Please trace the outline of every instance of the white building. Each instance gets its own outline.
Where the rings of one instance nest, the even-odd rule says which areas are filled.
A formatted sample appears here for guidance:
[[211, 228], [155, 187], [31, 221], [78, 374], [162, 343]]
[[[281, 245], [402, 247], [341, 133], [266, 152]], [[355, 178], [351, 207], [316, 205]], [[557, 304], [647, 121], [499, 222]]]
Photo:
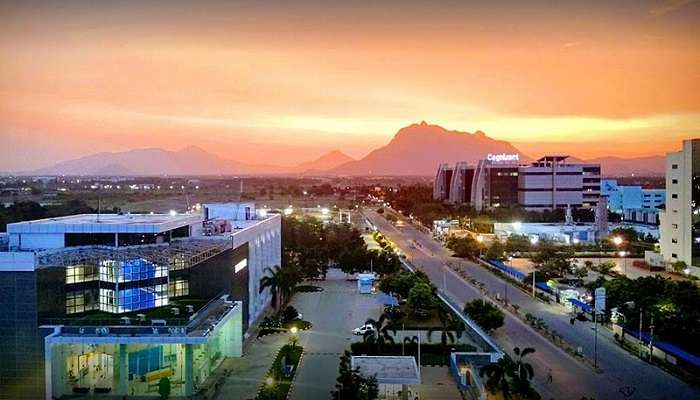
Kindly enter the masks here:
[[183, 398], [192, 396], [226, 357], [240, 357], [247, 329], [261, 319], [272, 298], [269, 288], [260, 292], [259, 283], [265, 268], [281, 264], [281, 217], [277, 214], [258, 219], [251, 204], [204, 204], [204, 211], [190, 214], [85, 214], [8, 224], [8, 232], [0, 242], [0, 320], [18, 322], [0, 332], [0, 342], [5, 346], [0, 371], [0, 393], [12, 398], [55, 398], [90, 393], [108, 393], [112, 396], [158, 396], [152, 388], [163, 377], [173, 382], [172, 395]]
[[574, 164], [566, 162], [567, 156], [546, 156], [529, 165], [520, 168], [518, 184], [518, 203], [528, 210], [541, 211], [568, 207], [594, 207], [598, 202], [600, 195], [600, 164]]
[[668, 153], [666, 157], [666, 209], [660, 214], [661, 250], [664, 259], [668, 262], [682, 261], [691, 267], [690, 272], [700, 276], [700, 139], [693, 139], [683, 141], [683, 150], [675, 153]]

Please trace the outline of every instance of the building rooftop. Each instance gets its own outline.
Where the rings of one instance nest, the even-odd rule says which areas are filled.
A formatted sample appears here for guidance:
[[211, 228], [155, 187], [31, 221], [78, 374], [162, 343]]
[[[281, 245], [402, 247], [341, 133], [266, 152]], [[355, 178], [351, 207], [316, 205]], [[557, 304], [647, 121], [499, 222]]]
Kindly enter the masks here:
[[[191, 315], [185, 314], [184, 308], [180, 305], [181, 311], [184, 315], [181, 319], [170, 318], [148, 319], [140, 324], [139, 320], [133, 316], [136, 312], [130, 314], [129, 324], [122, 324], [120, 320], [93, 321], [93, 324], [78, 323], [74, 325], [54, 324], [44, 326], [57, 328], [55, 333], [51, 335], [53, 341], [66, 343], [81, 342], [82, 338], [89, 337], [94, 338], [99, 337], [106, 342], [138, 342], [140, 337], [151, 337], [157, 342], [183, 342], [198, 343], [215, 332], [227, 321], [232, 317], [232, 313], [236, 310], [240, 310], [241, 302], [228, 301], [228, 296], [223, 296], [212, 300]], [[169, 309], [173, 305], [169, 305], [154, 310]], [[153, 321], [160, 321], [165, 322], [158, 325]], [[146, 311], [140, 311], [145, 315]]]
[[415, 358], [411, 356], [353, 356], [351, 361], [352, 369], [359, 368], [359, 372], [366, 377], [375, 376], [378, 383], [389, 384], [402, 384], [413, 385], [421, 383], [420, 373]]
[[204, 217], [200, 214], [79, 214], [67, 216], [12, 223], [7, 225], [7, 233], [13, 233], [144, 233], [159, 233], [202, 221]]

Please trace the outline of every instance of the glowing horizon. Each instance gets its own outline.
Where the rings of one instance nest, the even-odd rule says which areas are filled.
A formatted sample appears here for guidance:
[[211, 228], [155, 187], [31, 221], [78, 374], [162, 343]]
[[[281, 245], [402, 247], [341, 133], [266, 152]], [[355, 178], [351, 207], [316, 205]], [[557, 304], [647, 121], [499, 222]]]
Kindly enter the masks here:
[[700, 29], [696, 25], [700, 11], [699, 2], [631, 1], [612, 5], [571, 2], [554, 9], [549, 2], [498, 1], [488, 5], [457, 2], [435, 6], [419, 1], [351, 4], [231, 2], [122, 2], [114, 4], [75, 1], [62, 6], [30, 2], [0, 5], [0, 145], [0, 170], [26, 170], [101, 151], [119, 151], [156, 146], [172, 151], [194, 144], [225, 158], [253, 164], [295, 165], [337, 148], [357, 159], [389, 141], [399, 128], [424, 120], [452, 130], [485, 132], [490, 137], [511, 142], [527, 155], [554, 151], [584, 158], [615, 155], [625, 158], [662, 154], [679, 149], [683, 139], [700, 136]]

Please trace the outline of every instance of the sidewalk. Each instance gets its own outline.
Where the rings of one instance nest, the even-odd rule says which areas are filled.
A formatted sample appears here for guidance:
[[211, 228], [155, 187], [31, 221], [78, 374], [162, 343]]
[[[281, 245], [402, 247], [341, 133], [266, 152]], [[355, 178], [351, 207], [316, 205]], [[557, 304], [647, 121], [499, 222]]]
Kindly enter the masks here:
[[284, 334], [272, 334], [261, 338], [252, 340], [244, 351], [243, 357], [226, 359], [219, 369], [228, 371], [228, 375], [215, 398], [218, 399], [254, 399], [279, 349], [288, 342], [289, 336]]

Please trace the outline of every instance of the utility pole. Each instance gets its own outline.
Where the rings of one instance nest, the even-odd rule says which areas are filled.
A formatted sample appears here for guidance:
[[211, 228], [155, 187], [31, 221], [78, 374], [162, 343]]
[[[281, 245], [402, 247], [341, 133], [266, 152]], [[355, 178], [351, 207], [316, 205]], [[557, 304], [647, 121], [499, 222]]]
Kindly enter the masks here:
[[447, 266], [443, 266], [443, 289], [446, 293], [447, 291], [447, 285], [446, 274], [446, 270]]
[[654, 330], [654, 316], [652, 312], [651, 317], [650, 328], [650, 332], [649, 357], [649, 362], [653, 361], [652, 360], [653, 350]]
[[536, 270], [533, 270], [532, 277], [532, 294], [533, 298], [536, 297], [535, 288], [536, 290], [536, 280], [535, 276], [536, 274]]
[[643, 316], [643, 312], [640, 306], [639, 326], [639, 335], [638, 340], [639, 338], [640, 354], [642, 350], [642, 332]]
[[597, 316], [598, 312], [594, 308], [594, 332], [595, 330], [594, 337], [594, 368], [597, 368], [597, 320]]

